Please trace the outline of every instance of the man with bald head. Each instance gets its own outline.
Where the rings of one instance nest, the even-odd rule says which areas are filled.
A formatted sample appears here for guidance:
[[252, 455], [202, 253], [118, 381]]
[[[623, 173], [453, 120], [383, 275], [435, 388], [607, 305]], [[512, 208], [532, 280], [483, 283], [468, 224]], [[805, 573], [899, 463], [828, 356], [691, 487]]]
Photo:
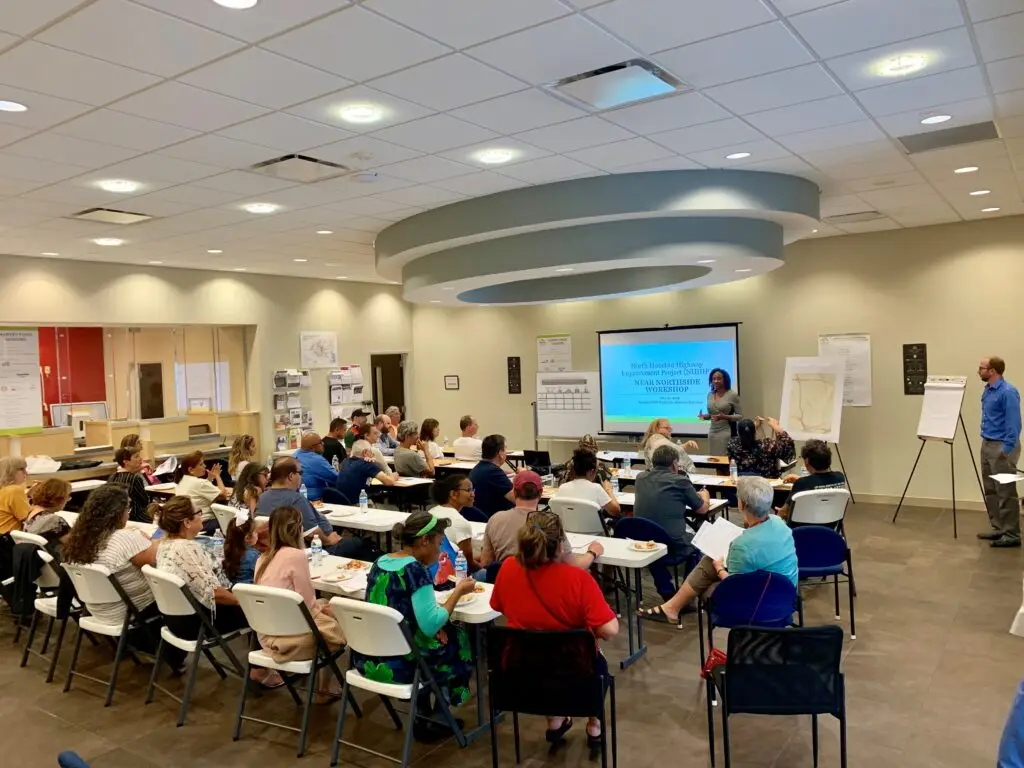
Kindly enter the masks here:
[[311, 501], [317, 501], [322, 499], [323, 489], [328, 486], [333, 487], [337, 481], [338, 474], [323, 456], [324, 446], [322, 438], [316, 432], [307, 432], [302, 435], [300, 448], [295, 452], [294, 457], [299, 463], [302, 473], [302, 481], [305, 485], [307, 490], [307, 498]]
[[1021, 416], [1019, 391], [1002, 377], [1006, 368], [1004, 359], [992, 356], [981, 360], [978, 370], [979, 377], [985, 384], [982, 396], [981, 435], [982, 441], [980, 454], [982, 479], [991, 530], [979, 533], [978, 538], [989, 541], [991, 547], [1008, 548], [1021, 546], [1020, 513], [1015, 483], [999, 484], [989, 476], [994, 474], [1015, 473], [1020, 454]]

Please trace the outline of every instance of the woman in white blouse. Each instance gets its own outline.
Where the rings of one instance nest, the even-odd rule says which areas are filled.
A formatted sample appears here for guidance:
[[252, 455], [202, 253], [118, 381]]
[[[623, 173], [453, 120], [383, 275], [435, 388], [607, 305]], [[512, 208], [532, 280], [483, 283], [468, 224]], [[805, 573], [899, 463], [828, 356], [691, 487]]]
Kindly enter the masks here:
[[648, 470], [651, 466], [651, 458], [655, 450], [664, 445], [669, 445], [676, 449], [679, 455], [679, 469], [686, 474], [691, 474], [696, 471], [696, 467], [686, 450], [697, 450], [699, 446], [695, 441], [689, 441], [682, 445], [674, 444], [671, 439], [672, 435], [672, 426], [669, 420], [665, 418], [658, 418], [651, 422], [640, 444], [639, 452], [644, 459]]
[[422, 422], [420, 430], [420, 441], [430, 453], [430, 457], [436, 460], [444, 457], [443, 451], [436, 441], [440, 430], [438, 420], [429, 417]]

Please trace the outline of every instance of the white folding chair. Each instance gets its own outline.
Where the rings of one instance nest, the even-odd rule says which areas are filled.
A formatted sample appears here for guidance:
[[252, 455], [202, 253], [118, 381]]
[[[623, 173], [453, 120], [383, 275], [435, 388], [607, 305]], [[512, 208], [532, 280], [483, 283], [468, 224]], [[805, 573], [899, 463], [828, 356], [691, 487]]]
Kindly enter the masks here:
[[[345, 649], [331, 651], [315, 623], [300, 594], [290, 590], [256, 585], [236, 584], [233, 590], [253, 632], [273, 636], [281, 636], [313, 634], [315, 651], [313, 660], [277, 662], [253, 641], [254, 649], [248, 653], [233, 737], [236, 741], [240, 738], [243, 721], [251, 721], [299, 732], [299, 758], [303, 755], [306, 747], [311, 706], [318, 672], [325, 668], [330, 668], [339, 683], [343, 683], [343, 676], [336, 661]], [[253, 667], [275, 670], [280, 674], [297, 706], [304, 707], [300, 728], [248, 716], [244, 712], [247, 696], [249, 675]], [[300, 699], [293, 684], [294, 679], [301, 676], [307, 677], [304, 701]], [[353, 701], [357, 716], [361, 714]]]
[[565, 531], [574, 533], [587, 534], [593, 534], [603, 536], [607, 534], [600, 513], [601, 507], [594, 501], [563, 496], [557, 494], [548, 501], [550, 510], [561, 519]]
[[[212, 649], [220, 648], [235, 673], [242, 677], [244, 673], [242, 664], [230, 648], [227, 642], [249, 632], [248, 627], [226, 634], [219, 633], [183, 580], [175, 575], [144, 564], [142, 571], [152, 591], [160, 613], [166, 618], [172, 616], [195, 616], [198, 629], [196, 640], [189, 640], [176, 636], [166, 624], [161, 627], [159, 643], [145, 703], [151, 703], [157, 688], [180, 704], [177, 726], [181, 727], [184, 723], [197, 674], [200, 656], [205, 655], [222, 679], [227, 678], [223, 666], [212, 653]], [[156, 683], [165, 643], [192, 655], [183, 695], [181, 700]]]
[[223, 534], [226, 536], [229, 523], [235, 519], [237, 510], [228, 505], [217, 503], [212, 503], [212, 511], [216, 519]]
[[[401, 613], [393, 608], [355, 600], [336, 597], [331, 600], [332, 610], [344, 633], [350, 650], [375, 659], [413, 655], [416, 666], [413, 681], [408, 684], [384, 683], [369, 679], [351, 665], [345, 676], [342, 699], [331, 756], [331, 767], [338, 764], [341, 744], [406, 766], [408, 766], [417, 706], [417, 694], [423, 685], [431, 688], [448, 725], [452, 730], [460, 746], [466, 746], [466, 740], [429, 668], [420, 655]], [[380, 697], [397, 729], [402, 730], [402, 723], [390, 699], [410, 702], [402, 757], [401, 761], [373, 750], [342, 739], [347, 706], [352, 687], [375, 694]]]
[[[63, 568], [71, 580], [79, 601], [84, 605], [83, 613], [79, 620], [79, 629], [63, 692], [69, 691], [74, 677], [78, 676], [108, 686], [104, 707], [111, 704], [118, 676], [119, 666], [126, 652], [135, 660], [134, 653], [128, 648], [129, 634], [132, 630], [152, 631], [152, 625], [159, 621], [159, 617], [142, 619], [138, 611], [117, 580], [106, 567], [94, 564], [62, 564]], [[109, 681], [104, 681], [76, 671], [82, 637], [86, 632], [100, 635], [117, 640], [112, 672]], [[125, 606], [125, 617], [122, 623], [108, 623], [88, 614], [89, 604], [119, 603]]]
[[843, 525], [845, 515], [851, 496], [848, 490], [839, 488], [804, 491], [793, 495], [790, 501], [790, 523], [796, 525], [821, 525], [830, 526], [845, 536]]

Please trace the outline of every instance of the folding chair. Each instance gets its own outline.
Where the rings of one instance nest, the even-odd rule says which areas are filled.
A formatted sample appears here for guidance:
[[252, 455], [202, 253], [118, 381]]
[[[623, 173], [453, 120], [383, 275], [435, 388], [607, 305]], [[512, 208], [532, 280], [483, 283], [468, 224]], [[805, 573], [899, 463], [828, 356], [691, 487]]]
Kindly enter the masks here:
[[[79, 601], [84, 607], [82, 616], [78, 620], [79, 628], [65, 685], [63, 691], [68, 693], [75, 675], [108, 686], [104, 706], [110, 706], [116, 685], [120, 664], [126, 652], [137, 662], [132, 652], [128, 647], [129, 633], [137, 628], [151, 633], [154, 624], [159, 622], [159, 617], [143, 619], [120, 584], [107, 568], [94, 564], [62, 564], [63, 568], [70, 578]], [[83, 637], [86, 632], [101, 635], [117, 641], [110, 681], [104, 681], [76, 671], [76, 667]], [[107, 623], [88, 614], [89, 604], [118, 603], [125, 605], [125, 618], [121, 624]]]
[[235, 520], [237, 511], [235, 508], [228, 505], [218, 503], [214, 503], [210, 506], [223, 535], [226, 536], [229, 523]]
[[[721, 708], [725, 768], [731, 768], [729, 715], [739, 713], [770, 715], [811, 715], [813, 764], [817, 768], [819, 748], [818, 715], [827, 714], [838, 718], [840, 729], [840, 766], [847, 768], [845, 685], [840, 666], [844, 632], [837, 626], [780, 629], [743, 626], [733, 628], [729, 637], [726, 663], [715, 668], [712, 678], [714, 685], [721, 695]], [[708, 708], [709, 746], [712, 767], [715, 760], [713, 714]]]
[[840, 620], [839, 582], [841, 576], [848, 582], [850, 613], [851, 639], [856, 639], [855, 620], [855, 599], [856, 593], [852, 567], [852, 554], [846, 540], [834, 530], [826, 526], [808, 525], [793, 530], [793, 537], [797, 555], [800, 580], [819, 577], [825, 578], [832, 577], [834, 588], [834, 618]]
[[[251, 721], [299, 732], [299, 758], [303, 755], [306, 748], [311, 707], [318, 671], [328, 667], [339, 682], [343, 684], [343, 676], [336, 662], [346, 649], [331, 651], [315, 623], [301, 595], [290, 590], [256, 585], [236, 584], [233, 590], [253, 632], [266, 635], [279, 636], [313, 634], [315, 650], [313, 660], [277, 662], [257, 645], [254, 634], [244, 674], [233, 736], [236, 741], [240, 738], [243, 721]], [[295, 704], [304, 708], [300, 728], [244, 715], [248, 689], [249, 675], [253, 667], [275, 670], [281, 675]], [[300, 676], [307, 676], [305, 700], [300, 699], [292, 682]], [[360, 718], [362, 713], [353, 701], [353, 709]]]
[[[35, 554], [43, 561], [43, 570], [36, 582], [41, 594], [34, 601], [34, 612], [20, 666], [26, 667], [30, 653], [50, 662], [45, 682], [50, 684], [53, 680], [67, 625], [69, 618], [77, 620], [81, 613], [80, 606], [73, 600], [70, 609], [65, 615], [61, 615], [59, 608], [59, 599], [56, 592], [60, 585], [60, 578], [54, 569], [54, 559], [45, 549], [39, 548]], [[47, 628], [40, 651], [33, 651], [32, 646], [40, 615], [48, 617]], [[60, 625], [58, 636], [51, 657], [47, 658], [46, 654], [55, 624], [59, 619]]]
[[[401, 613], [391, 607], [337, 597], [331, 600], [332, 609], [341, 626], [351, 650], [364, 655], [381, 658], [412, 655], [416, 665], [413, 682], [409, 684], [381, 683], [367, 678], [354, 667], [350, 655], [350, 666], [344, 678], [343, 695], [332, 749], [331, 766], [337, 766], [342, 744], [408, 767], [413, 733], [413, 725], [417, 716], [417, 695], [422, 687], [427, 686], [432, 690], [444, 717], [461, 747], [466, 747], [466, 740], [429, 668], [421, 656]], [[380, 697], [397, 730], [402, 730], [402, 723], [390, 699], [410, 701], [402, 757], [400, 761], [392, 757], [342, 739], [347, 708], [352, 688], [367, 691]]]
[[[497, 725], [499, 712], [512, 712], [516, 762], [520, 762], [519, 714], [550, 716], [596, 717], [601, 721], [601, 748], [602, 768], [607, 768], [608, 727], [610, 721], [612, 766], [617, 766], [616, 714], [614, 680], [600, 657], [593, 634], [587, 630], [550, 632], [493, 627], [487, 633], [488, 688], [490, 712], [492, 767], [498, 767]], [[606, 693], [610, 700], [610, 717], [606, 716], [605, 703]]]
[[844, 522], [845, 515], [851, 496], [848, 490], [839, 488], [805, 491], [792, 495], [789, 522], [794, 528], [802, 525], [822, 525], [831, 527], [845, 537]]
[[600, 512], [601, 508], [596, 502], [589, 500], [569, 497], [556, 494], [548, 502], [550, 510], [562, 520], [563, 527], [567, 532], [605, 536], [609, 535], [601, 518]]
[[[227, 643], [248, 632], [245, 628], [224, 635], [218, 631], [182, 579], [172, 574], [144, 565], [142, 571], [153, 593], [161, 616], [195, 616], [199, 626], [196, 639], [189, 640], [176, 636], [166, 624], [161, 627], [159, 643], [145, 703], [151, 703], [157, 688], [180, 704], [177, 726], [181, 727], [184, 723], [198, 670], [200, 655], [205, 655], [222, 679], [226, 679], [225, 671], [211, 651], [215, 648], [220, 648], [235, 673], [242, 676], [244, 667]], [[183, 696], [181, 700], [156, 683], [165, 643], [192, 655]]]

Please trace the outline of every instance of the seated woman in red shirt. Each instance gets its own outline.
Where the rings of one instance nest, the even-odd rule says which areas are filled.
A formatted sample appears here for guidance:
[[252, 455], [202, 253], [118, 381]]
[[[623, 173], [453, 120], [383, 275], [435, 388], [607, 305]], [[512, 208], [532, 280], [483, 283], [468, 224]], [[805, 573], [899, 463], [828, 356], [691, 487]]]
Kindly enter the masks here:
[[[588, 628], [598, 639], [606, 640], [616, 636], [619, 626], [615, 614], [607, 603], [598, 585], [589, 572], [564, 562], [562, 550], [565, 534], [559, 517], [549, 512], [534, 511], [530, 513], [518, 534], [518, 554], [505, 560], [500, 569], [491, 598], [491, 606], [504, 615], [510, 628], [540, 631], [560, 631]], [[570, 717], [549, 717], [546, 738], [551, 744], [560, 741], [572, 725]], [[600, 744], [600, 723], [597, 718], [590, 718], [587, 725], [588, 743], [592, 746]], [[607, 674], [607, 664], [601, 655], [602, 673]]]

